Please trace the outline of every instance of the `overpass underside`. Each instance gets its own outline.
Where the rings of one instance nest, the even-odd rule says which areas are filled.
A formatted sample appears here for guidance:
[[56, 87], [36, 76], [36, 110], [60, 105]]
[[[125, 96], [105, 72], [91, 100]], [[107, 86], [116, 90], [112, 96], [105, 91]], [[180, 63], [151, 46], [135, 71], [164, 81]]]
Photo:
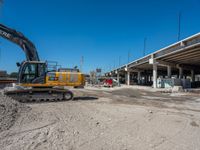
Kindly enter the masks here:
[[[192, 36], [181, 41], [164, 48], [144, 57], [134, 61], [130, 63], [115, 69], [105, 75], [112, 76], [116, 77], [121, 83], [125, 83], [129, 85], [135, 84], [144, 85], [149, 85], [154, 87], [154, 88], [166, 86], [173, 86], [177, 85], [184, 86], [187, 88], [200, 86], [200, 33]], [[189, 85], [184, 85], [187, 83]]]

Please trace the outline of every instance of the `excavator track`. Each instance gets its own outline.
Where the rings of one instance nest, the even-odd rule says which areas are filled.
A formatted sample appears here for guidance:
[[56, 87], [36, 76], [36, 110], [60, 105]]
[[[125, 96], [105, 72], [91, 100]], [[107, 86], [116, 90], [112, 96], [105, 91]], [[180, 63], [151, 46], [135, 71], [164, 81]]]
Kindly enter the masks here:
[[16, 90], [10, 91], [6, 91], [4, 94], [18, 101], [23, 102], [35, 102], [50, 101], [54, 101], [69, 100], [73, 99], [73, 93], [70, 91], [65, 89], [47, 88], [34, 88], [30, 89]]

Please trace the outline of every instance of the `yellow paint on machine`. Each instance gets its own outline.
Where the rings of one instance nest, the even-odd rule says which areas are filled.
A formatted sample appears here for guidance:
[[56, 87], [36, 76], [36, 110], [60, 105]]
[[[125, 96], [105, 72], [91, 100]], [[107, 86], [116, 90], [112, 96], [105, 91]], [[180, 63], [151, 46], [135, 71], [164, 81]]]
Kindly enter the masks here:
[[66, 86], [83, 87], [85, 84], [85, 78], [83, 74], [79, 72], [48, 72], [46, 75], [45, 79], [45, 83], [34, 84], [32, 83], [24, 84], [20, 84], [21, 86], [32, 87], [45, 87], [62, 86]]

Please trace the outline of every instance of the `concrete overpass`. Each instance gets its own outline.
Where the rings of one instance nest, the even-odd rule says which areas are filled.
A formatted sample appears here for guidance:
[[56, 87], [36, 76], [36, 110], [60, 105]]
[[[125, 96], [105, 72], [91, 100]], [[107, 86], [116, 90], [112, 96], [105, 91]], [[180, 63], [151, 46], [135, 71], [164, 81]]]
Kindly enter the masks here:
[[153, 85], [154, 88], [158, 87], [157, 86], [157, 81], [158, 77], [168, 78], [169, 79], [173, 77], [173, 78], [182, 79], [190, 79], [191, 82], [195, 82], [199, 79], [195, 79], [195, 75], [196, 76], [200, 74], [200, 33], [199, 33], [173, 44], [154, 52], [139, 59], [133, 61], [127, 64], [120, 67], [114, 69], [109, 72], [106, 73], [106, 76], [116, 76], [119, 82], [121, 77], [125, 79], [125, 83], [129, 85], [133, 82], [133, 80], [139, 84]]

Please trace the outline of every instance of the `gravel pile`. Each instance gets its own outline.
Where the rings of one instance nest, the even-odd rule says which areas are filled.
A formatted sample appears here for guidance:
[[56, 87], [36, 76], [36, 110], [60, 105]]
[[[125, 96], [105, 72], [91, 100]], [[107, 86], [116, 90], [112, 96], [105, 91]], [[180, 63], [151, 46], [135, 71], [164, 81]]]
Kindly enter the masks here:
[[26, 107], [25, 106], [25, 105], [14, 100], [8, 97], [1, 94], [0, 95], [0, 132], [5, 131], [3, 130], [8, 130], [15, 122], [15, 121], [19, 115], [21, 110]]

